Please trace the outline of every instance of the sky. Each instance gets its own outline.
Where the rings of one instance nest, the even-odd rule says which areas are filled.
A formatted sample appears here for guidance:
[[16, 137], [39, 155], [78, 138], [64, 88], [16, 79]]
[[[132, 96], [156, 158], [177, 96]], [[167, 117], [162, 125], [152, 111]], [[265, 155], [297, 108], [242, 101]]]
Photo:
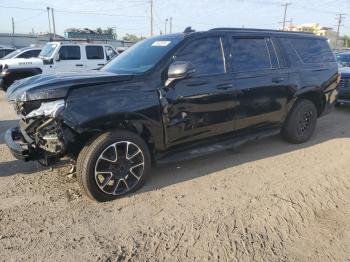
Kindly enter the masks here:
[[[283, 20], [284, 10], [281, 4], [286, 2], [291, 3], [287, 11], [287, 20], [293, 19], [293, 24], [311, 23], [316, 22], [324, 26], [336, 28], [336, 13], [348, 13], [341, 28], [341, 34], [350, 35], [350, 0], [289, 0], [285, 1], [277, 0], [154, 0], [154, 30], [156, 35], [165, 30], [165, 20], [171, 16], [173, 20], [173, 32], [182, 32], [188, 25], [197, 30], [205, 30], [216, 27], [247, 27], [277, 29], [281, 27], [281, 21]], [[96, 29], [98, 27], [115, 27], [119, 38], [127, 33], [145, 36], [150, 36], [150, 0], [0, 0], [0, 33], [12, 32], [11, 17], [15, 18], [15, 33], [48, 32], [49, 28], [46, 7], [52, 7], [55, 11], [56, 33], [63, 35], [64, 30], [71, 27]]]

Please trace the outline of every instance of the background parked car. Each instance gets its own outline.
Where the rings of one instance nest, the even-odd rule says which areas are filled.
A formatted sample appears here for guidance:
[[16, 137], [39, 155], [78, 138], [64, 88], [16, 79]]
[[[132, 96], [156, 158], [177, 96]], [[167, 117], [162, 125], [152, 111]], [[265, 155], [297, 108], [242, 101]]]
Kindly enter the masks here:
[[16, 50], [15, 48], [11, 47], [0, 46], [0, 59], [11, 53]]
[[[338, 89], [337, 106], [345, 104], [350, 104], [350, 67], [342, 67], [341, 69], [340, 67], [341, 79], [338, 85]], [[350, 55], [348, 52], [349, 57], [350, 59]]]
[[350, 52], [345, 52], [347, 53], [340, 53], [336, 54], [336, 58], [338, 63], [340, 67], [350, 67]]
[[19, 49], [18, 49], [9, 53], [1, 59], [4, 60], [18, 58], [28, 58], [37, 57], [40, 53], [42, 49], [38, 47], [27, 47]]
[[47, 74], [59, 72], [79, 72], [97, 69], [103, 66], [117, 55], [117, 53], [112, 46], [104, 44], [80, 44], [72, 43], [50, 42], [45, 45], [37, 58], [23, 59], [16, 59], [0, 60], [0, 70], [2, 70], [0, 77], [0, 88], [6, 90], [14, 81], [39, 74]]

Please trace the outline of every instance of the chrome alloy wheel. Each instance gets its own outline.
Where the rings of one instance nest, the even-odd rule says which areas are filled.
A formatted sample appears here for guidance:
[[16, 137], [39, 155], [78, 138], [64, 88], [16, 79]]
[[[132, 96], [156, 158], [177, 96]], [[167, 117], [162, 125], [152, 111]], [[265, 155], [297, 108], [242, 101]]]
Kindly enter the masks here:
[[120, 141], [109, 146], [102, 152], [96, 162], [95, 169], [95, 180], [98, 186], [104, 193], [116, 196], [124, 194], [133, 189], [137, 184], [141, 178], [144, 172], [144, 156], [140, 148], [134, 143], [127, 141]]

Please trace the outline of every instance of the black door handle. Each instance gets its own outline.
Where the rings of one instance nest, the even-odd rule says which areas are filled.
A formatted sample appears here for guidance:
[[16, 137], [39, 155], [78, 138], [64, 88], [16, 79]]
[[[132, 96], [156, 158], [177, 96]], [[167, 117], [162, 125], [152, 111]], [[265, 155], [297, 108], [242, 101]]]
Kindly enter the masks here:
[[105, 64], [98, 64], [98, 66], [103, 66]]
[[84, 65], [82, 64], [76, 64], [76, 66], [82, 67]]
[[279, 83], [284, 81], [285, 79], [282, 77], [275, 77], [277, 78], [273, 78], [272, 81], [274, 83]]
[[217, 89], [226, 90], [232, 88], [233, 88], [233, 84], [219, 84], [221, 85], [217, 85]]

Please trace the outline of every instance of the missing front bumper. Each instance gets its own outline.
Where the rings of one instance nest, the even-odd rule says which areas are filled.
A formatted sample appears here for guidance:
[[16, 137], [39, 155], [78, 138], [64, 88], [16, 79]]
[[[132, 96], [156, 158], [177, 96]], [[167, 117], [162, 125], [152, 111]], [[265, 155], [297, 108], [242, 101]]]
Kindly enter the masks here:
[[34, 142], [23, 129], [20, 122], [20, 126], [7, 130], [5, 134], [5, 141], [13, 156], [19, 160], [26, 161], [38, 161], [41, 165], [46, 166], [50, 166], [54, 164], [59, 161], [62, 155], [58, 154], [53, 154], [42, 149], [32, 144], [35, 143]]
[[39, 152], [28, 144], [25, 140], [22, 134], [18, 128], [12, 128], [8, 130], [7, 130], [5, 134], [5, 139], [7, 146], [10, 150], [13, 156], [18, 159], [20, 160], [27, 161], [31, 161], [38, 160], [43, 157], [42, 156]]

